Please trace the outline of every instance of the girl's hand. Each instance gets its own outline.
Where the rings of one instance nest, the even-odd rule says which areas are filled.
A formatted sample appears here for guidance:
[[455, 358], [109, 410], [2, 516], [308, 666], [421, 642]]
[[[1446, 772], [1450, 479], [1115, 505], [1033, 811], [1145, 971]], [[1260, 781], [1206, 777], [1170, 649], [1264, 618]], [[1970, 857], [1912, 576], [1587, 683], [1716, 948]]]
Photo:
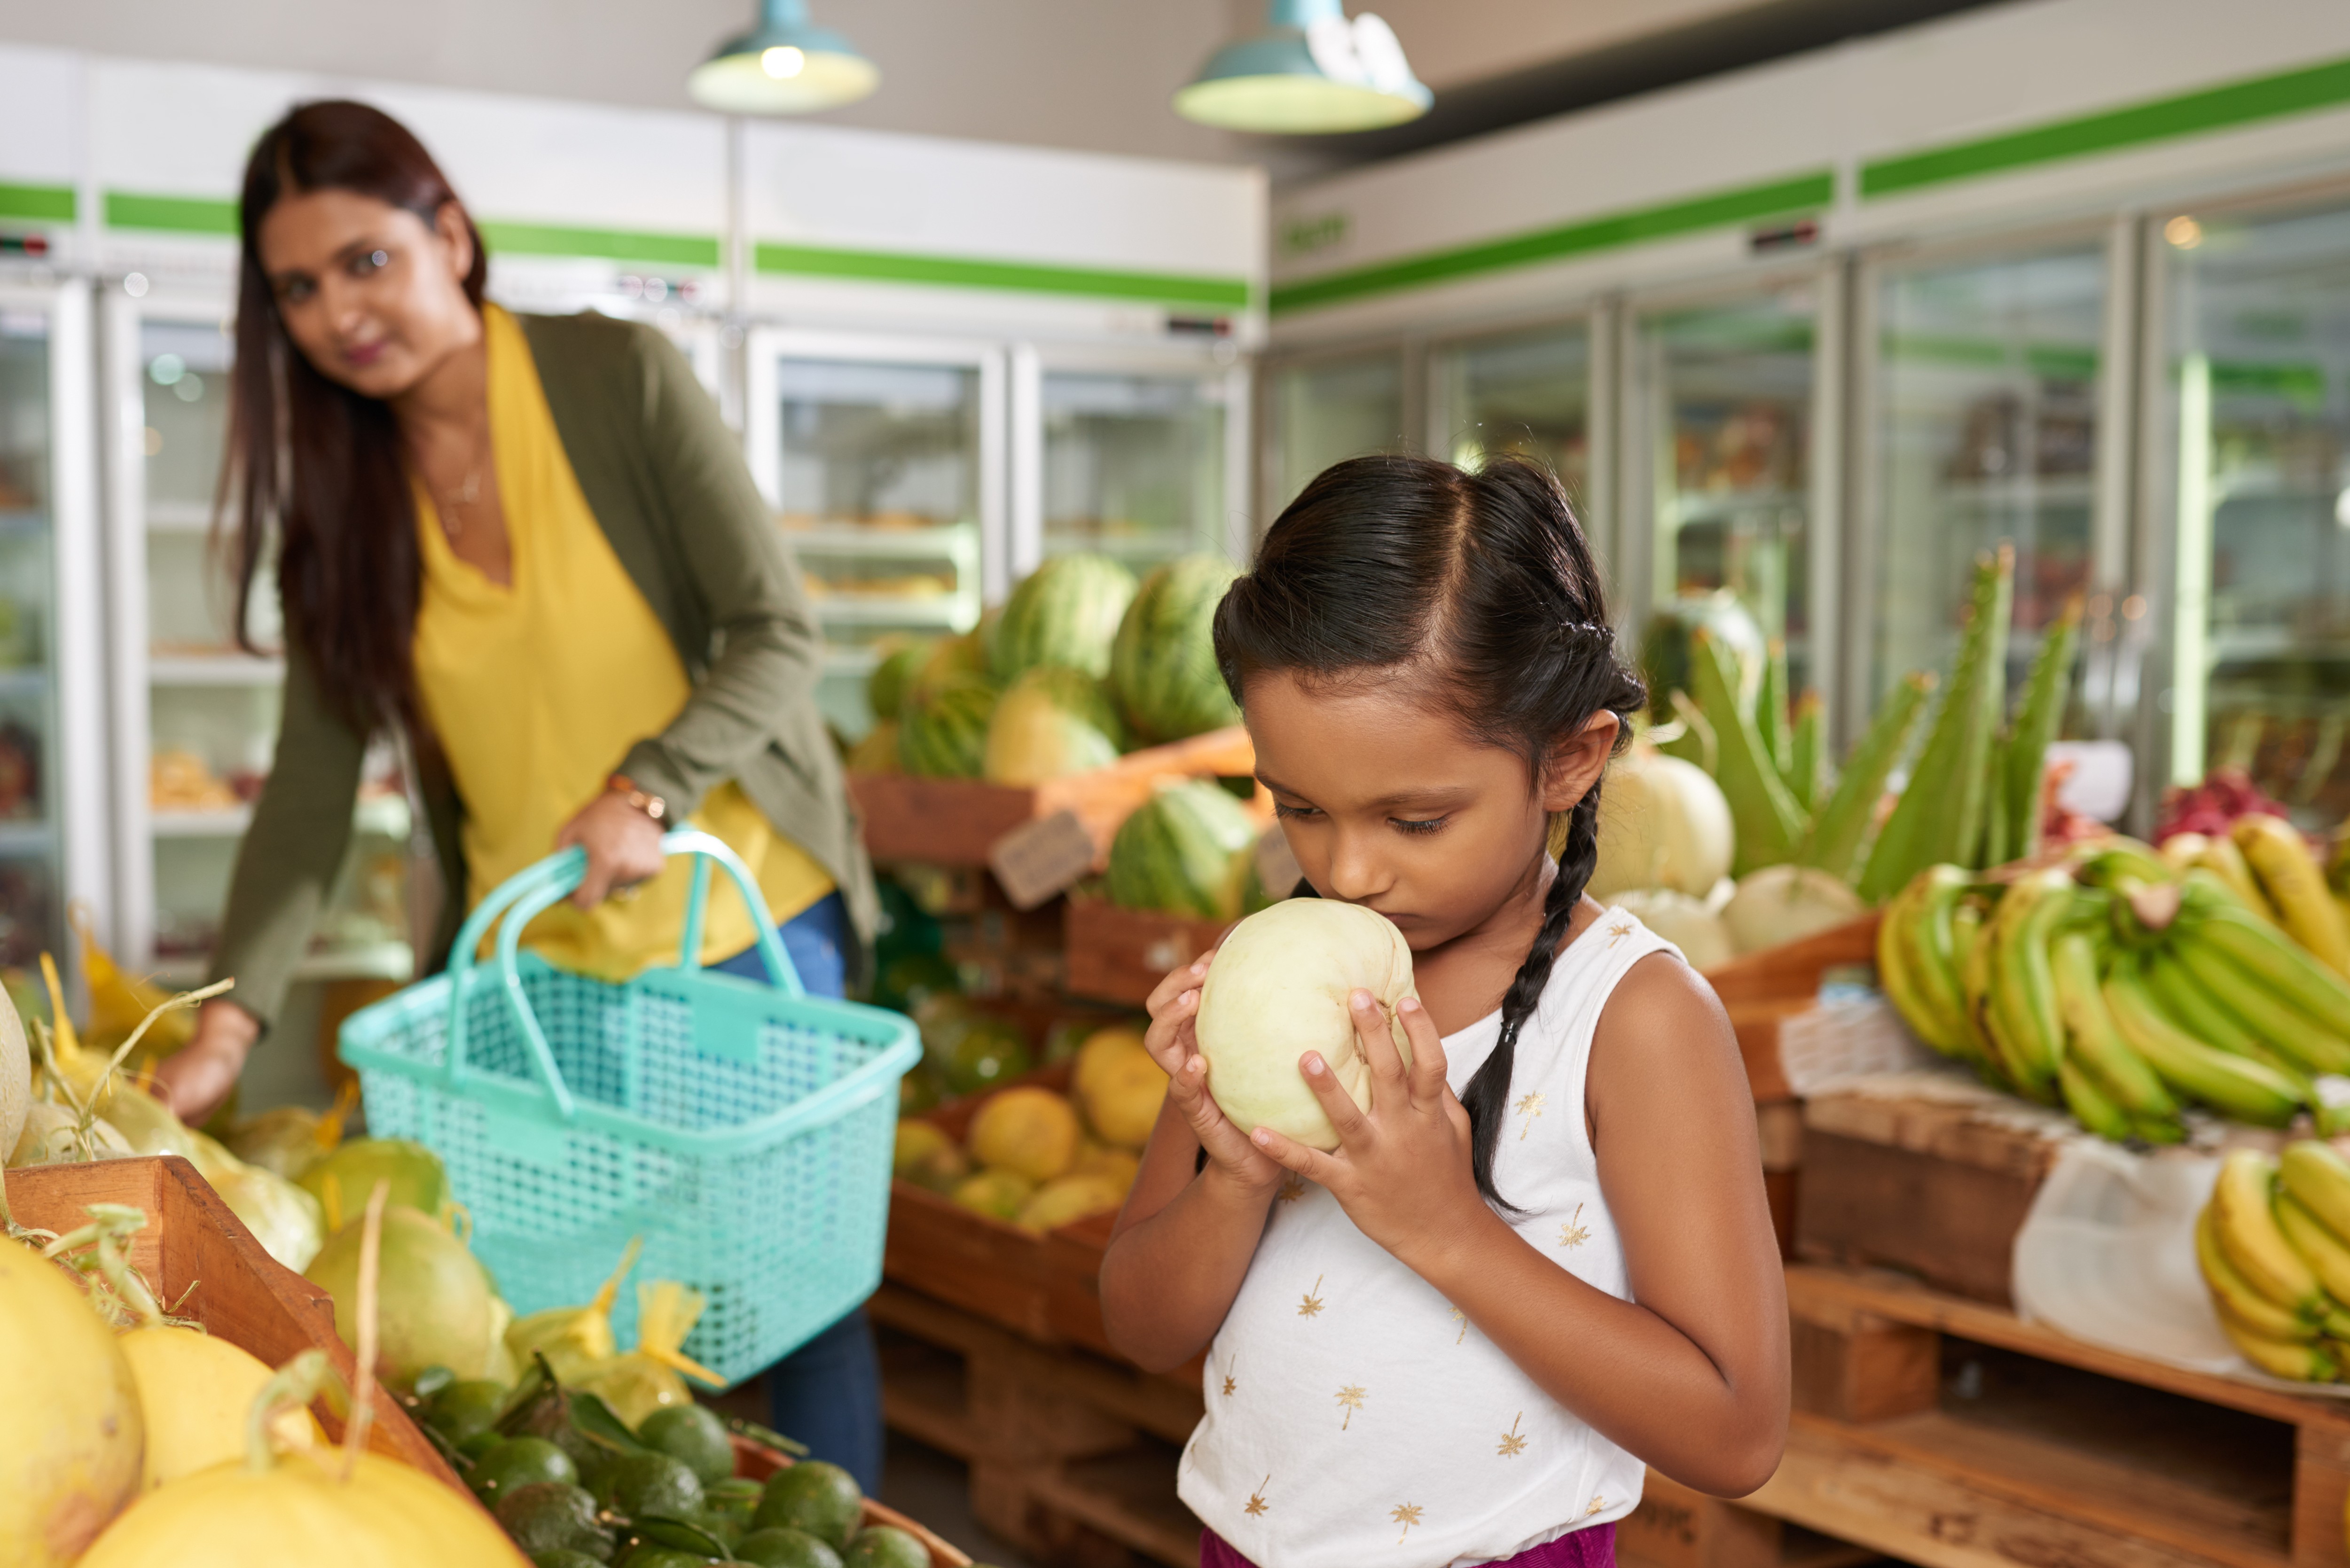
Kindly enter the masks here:
[[611, 896], [660, 875], [667, 861], [661, 848], [662, 826], [616, 791], [607, 791], [567, 822], [556, 837], [555, 848], [560, 850], [577, 843], [585, 847], [588, 860], [586, 873], [571, 901], [582, 909], [591, 909]]
[[1370, 1077], [1370, 1107], [1359, 1107], [1315, 1051], [1300, 1057], [1300, 1072], [1339, 1134], [1340, 1149], [1327, 1154], [1305, 1147], [1268, 1127], [1256, 1129], [1252, 1139], [1268, 1158], [1327, 1189], [1363, 1232], [1417, 1272], [1427, 1272], [1417, 1260], [1478, 1232], [1493, 1216], [1476, 1189], [1471, 1168], [1469, 1115], [1447, 1085], [1448, 1065], [1438, 1031], [1417, 998], [1404, 998], [1397, 1012], [1411, 1045], [1412, 1062], [1407, 1069], [1394, 1043], [1386, 1016], [1367, 991], [1356, 990], [1349, 1002]]
[[1151, 1020], [1144, 1044], [1170, 1078], [1170, 1101], [1209, 1156], [1211, 1169], [1220, 1170], [1251, 1190], [1271, 1191], [1283, 1179], [1281, 1168], [1257, 1149], [1222, 1113], [1207, 1090], [1205, 1060], [1198, 1054], [1196, 1024], [1201, 985], [1215, 952], [1212, 949], [1190, 965], [1170, 971], [1154, 991], [1147, 1004]]

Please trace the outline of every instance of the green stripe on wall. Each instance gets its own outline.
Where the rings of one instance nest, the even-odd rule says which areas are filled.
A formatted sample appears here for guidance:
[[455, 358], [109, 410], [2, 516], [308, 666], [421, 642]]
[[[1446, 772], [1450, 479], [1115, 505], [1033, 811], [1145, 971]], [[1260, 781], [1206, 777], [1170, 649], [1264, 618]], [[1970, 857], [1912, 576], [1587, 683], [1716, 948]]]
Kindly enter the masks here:
[[721, 259], [721, 243], [717, 237], [570, 227], [477, 218], [476, 225], [490, 251], [545, 255], [589, 257], [715, 269]]
[[68, 187], [13, 184], [0, 182], [0, 217], [60, 223], [73, 223], [78, 212], [76, 192]]
[[1359, 296], [1404, 289], [1765, 218], [1792, 216], [1828, 206], [1834, 199], [1834, 171], [1823, 171], [1544, 229], [1507, 238], [1274, 286], [1270, 305], [1274, 312], [1310, 308]]
[[1188, 276], [889, 253], [864, 252], [764, 242], [755, 246], [755, 265], [760, 272], [844, 279], [999, 290], [1078, 295], [1235, 310], [1246, 308], [1250, 286], [1245, 279]]
[[1981, 176], [2034, 163], [2083, 156], [2350, 103], [2350, 60], [2341, 60], [2022, 130], [1865, 163], [1860, 171], [1860, 195], [1866, 200], [1932, 184]]
[[233, 201], [155, 195], [109, 191], [104, 197], [105, 223], [111, 227], [235, 236], [239, 232], [236, 205]]

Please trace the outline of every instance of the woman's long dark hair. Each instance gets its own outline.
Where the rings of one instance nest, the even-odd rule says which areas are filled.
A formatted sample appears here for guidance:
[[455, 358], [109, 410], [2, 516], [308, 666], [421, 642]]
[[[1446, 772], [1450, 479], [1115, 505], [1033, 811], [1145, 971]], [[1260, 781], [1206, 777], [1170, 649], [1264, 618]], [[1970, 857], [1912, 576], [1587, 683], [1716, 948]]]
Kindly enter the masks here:
[[[284, 196], [330, 189], [353, 192], [411, 212], [431, 226], [456, 193], [414, 134], [381, 111], [356, 101], [328, 100], [299, 105], [261, 135], [247, 162], [239, 206], [242, 240], [229, 459], [222, 477], [222, 544], [236, 582], [235, 625], [239, 644], [255, 652], [248, 617], [255, 583], [274, 545], [286, 632], [313, 666], [321, 694], [360, 734], [413, 717], [411, 639], [421, 579], [415, 509], [399, 434], [389, 406], [333, 382], [313, 367], [288, 337], [260, 257], [257, 233], [267, 212]], [[468, 217], [473, 260], [463, 287], [476, 309], [482, 305], [487, 257]]]
[[[1214, 618], [1215, 649], [1224, 680], [1237, 701], [1249, 676], [1288, 670], [1323, 680], [1375, 669], [1422, 678], [1473, 737], [1523, 754], [1537, 784], [1555, 746], [1603, 709], [1625, 720], [1617, 744], [1629, 741], [1629, 720], [1647, 701], [1642, 683], [1615, 655], [1600, 572], [1561, 486], [1546, 467], [1519, 456], [1495, 457], [1475, 472], [1426, 458], [1378, 455], [1342, 462], [1317, 476], [1271, 526], [1251, 571], [1233, 585]], [[1472, 1173], [1481, 1194], [1506, 1210], [1492, 1177], [1496, 1144], [1510, 1096], [1515, 1043], [1539, 1002], [1574, 911], [1596, 865], [1600, 787], [1596, 782], [1572, 809], [1540, 929], [1503, 1000], [1497, 1044], [1461, 1095], [1472, 1126]]]

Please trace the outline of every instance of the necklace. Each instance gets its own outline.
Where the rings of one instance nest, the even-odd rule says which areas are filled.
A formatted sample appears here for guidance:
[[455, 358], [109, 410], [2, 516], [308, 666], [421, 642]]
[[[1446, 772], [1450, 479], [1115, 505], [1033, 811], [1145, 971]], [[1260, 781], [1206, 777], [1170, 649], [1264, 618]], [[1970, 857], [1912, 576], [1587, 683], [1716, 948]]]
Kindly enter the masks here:
[[[427, 488], [432, 493], [442, 531], [453, 546], [464, 530], [463, 511], [475, 505], [480, 496], [482, 468], [488, 455], [488, 431], [486, 416], [479, 429], [463, 483], [453, 492], [443, 492], [426, 476]], [[423, 462], [417, 461], [419, 473], [425, 472]]]

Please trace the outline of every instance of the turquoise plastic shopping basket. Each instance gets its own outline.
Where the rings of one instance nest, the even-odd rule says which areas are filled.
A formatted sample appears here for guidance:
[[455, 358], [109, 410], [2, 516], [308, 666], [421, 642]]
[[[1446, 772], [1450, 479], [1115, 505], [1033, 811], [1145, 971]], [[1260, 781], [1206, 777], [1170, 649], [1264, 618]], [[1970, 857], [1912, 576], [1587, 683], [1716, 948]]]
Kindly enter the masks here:
[[[589, 1301], [632, 1237], [645, 1239], [636, 1280], [676, 1279], [706, 1294], [708, 1306], [683, 1349], [732, 1383], [759, 1371], [857, 1306], [879, 1282], [899, 1078], [920, 1056], [917, 1031], [905, 1016], [862, 1004], [806, 997], [746, 869], [723, 842], [700, 832], [671, 832], [665, 850], [697, 855], [679, 964], [616, 985], [559, 970], [517, 946], [528, 921], [577, 888], [587, 862], [577, 847], [525, 869], [486, 897], [458, 934], [448, 970], [353, 1014], [340, 1028], [340, 1056], [359, 1073], [371, 1135], [416, 1139], [443, 1158], [455, 1198], [472, 1212], [474, 1249], [517, 1314]], [[752, 909], [773, 986], [698, 967], [712, 862], [726, 869]], [[634, 1343], [635, 1290], [623, 1289], [614, 1320], [621, 1345]], [[492, 925], [499, 926], [494, 961], [477, 967], [474, 957]]]

